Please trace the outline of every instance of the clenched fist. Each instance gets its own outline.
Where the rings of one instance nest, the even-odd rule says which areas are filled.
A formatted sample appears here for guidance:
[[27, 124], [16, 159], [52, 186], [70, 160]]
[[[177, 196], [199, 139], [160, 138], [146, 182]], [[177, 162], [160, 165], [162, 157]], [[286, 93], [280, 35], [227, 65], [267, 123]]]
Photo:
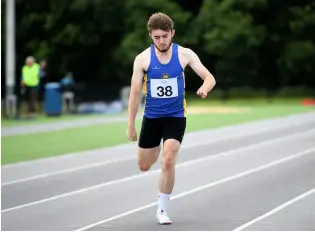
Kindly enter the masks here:
[[202, 98], [206, 98], [207, 96], [207, 92], [205, 87], [202, 86], [198, 89], [197, 94], [198, 95], [202, 97]]
[[137, 133], [135, 127], [128, 127], [127, 132], [127, 138], [131, 141], [137, 141]]

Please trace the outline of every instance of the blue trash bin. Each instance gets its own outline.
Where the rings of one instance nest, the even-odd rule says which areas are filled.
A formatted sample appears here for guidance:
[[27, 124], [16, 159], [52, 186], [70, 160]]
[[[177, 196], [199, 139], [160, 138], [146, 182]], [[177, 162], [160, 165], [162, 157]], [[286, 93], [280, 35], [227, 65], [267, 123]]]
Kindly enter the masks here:
[[45, 107], [44, 107], [46, 116], [47, 115], [54, 115], [54, 116], [63, 114], [62, 113], [62, 106], [61, 91], [61, 87], [60, 83], [56, 82], [52, 82], [54, 83], [47, 83], [45, 86]]

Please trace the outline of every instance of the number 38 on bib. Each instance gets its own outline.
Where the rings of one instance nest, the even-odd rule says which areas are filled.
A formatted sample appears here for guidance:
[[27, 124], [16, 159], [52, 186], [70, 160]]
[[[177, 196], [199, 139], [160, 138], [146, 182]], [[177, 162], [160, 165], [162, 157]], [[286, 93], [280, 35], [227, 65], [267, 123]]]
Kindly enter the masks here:
[[166, 98], [177, 97], [178, 95], [178, 89], [177, 78], [171, 78], [169, 79], [151, 79], [151, 96], [155, 98]]

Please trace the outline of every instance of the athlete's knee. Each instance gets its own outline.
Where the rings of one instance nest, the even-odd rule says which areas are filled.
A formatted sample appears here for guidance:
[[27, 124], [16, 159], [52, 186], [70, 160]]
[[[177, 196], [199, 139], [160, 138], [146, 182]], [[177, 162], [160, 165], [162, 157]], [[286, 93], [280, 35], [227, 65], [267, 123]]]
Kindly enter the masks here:
[[163, 158], [162, 161], [162, 169], [167, 170], [169, 170], [175, 167], [176, 159], [180, 144], [179, 142], [172, 139], [168, 140], [166, 140], [164, 144]]
[[147, 171], [151, 168], [152, 164], [150, 159], [145, 159], [144, 155], [140, 153], [139, 156], [138, 162], [138, 166], [141, 172], [142, 171]]
[[162, 162], [162, 169], [166, 170], [170, 170], [170, 169], [174, 168], [175, 164], [176, 156], [178, 151], [176, 149], [168, 148], [169, 149], [165, 149], [164, 152]]
[[169, 155], [166, 153], [163, 158], [162, 163], [162, 169], [166, 171], [171, 170], [173, 167], [174, 169], [175, 164], [175, 160], [173, 155]]
[[139, 170], [144, 172], [150, 170], [151, 166], [150, 164], [139, 161], [138, 164]]
[[159, 147], [155, 147], [157, 148], [149, 149], [143, 149], [139, 148], [139, 155], [138, 162], [138, 166], [141, 171], [148, 171], [157, 160], [159, 153]]

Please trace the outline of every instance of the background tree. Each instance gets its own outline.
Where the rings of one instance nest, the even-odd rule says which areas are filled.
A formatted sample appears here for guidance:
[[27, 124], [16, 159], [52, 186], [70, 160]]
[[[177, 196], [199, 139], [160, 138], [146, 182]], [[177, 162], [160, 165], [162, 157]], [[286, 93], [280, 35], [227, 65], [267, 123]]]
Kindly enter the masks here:
[[[305, 0], [298, 1], [288, 0], [214, 0], [210, 1], [204, 0], [189, 1], [185, 0], [153, 0], [149, 1], [141, 0], [136, 1], [132, 0], [117, 1], [113, 0], [52, 0], [42, 1], [30, 0], [26, 1], [16, 0], [16, 37], [17, 54], [16, 67], [17, 75], [15, 79], [19, 80], [21, 68], [27, 55], [34, 55], [38, 60], [47, 59], [51, 75], [50, 81], [59, 81], [67, 70], [71, 70], [77, 81], [109, 87], [113, 85], [129, 85], [132, 72], [132, 64], [136, 55], [151, 44], [146, 27], [147, 20], [152, 13], [160, 11], [170, 15], [174, 19], [176, 32], [174, 41], [184, 46], [190, 47], [199, 55], [203, 62], [215, 75], [218, 81], [217, 89], [228, 89], [232, 87], [256, 89], [267, 89], [275, 93], [284, 86], [306, 86], [315, 88], [315, 0]], [[188, 68], [186, 72], [187, 90], [195, 90], [201, 83], [199, 78]], [[5, 48], [5, 1], [2, 2], [2, 47]], [[2, 49], [2, 67], [5, 67], [5, 49]], [[1, 77], [5, 77], [5, 69], [3, 68]], [[2, 91], [5, 85], [2, 81]]]

